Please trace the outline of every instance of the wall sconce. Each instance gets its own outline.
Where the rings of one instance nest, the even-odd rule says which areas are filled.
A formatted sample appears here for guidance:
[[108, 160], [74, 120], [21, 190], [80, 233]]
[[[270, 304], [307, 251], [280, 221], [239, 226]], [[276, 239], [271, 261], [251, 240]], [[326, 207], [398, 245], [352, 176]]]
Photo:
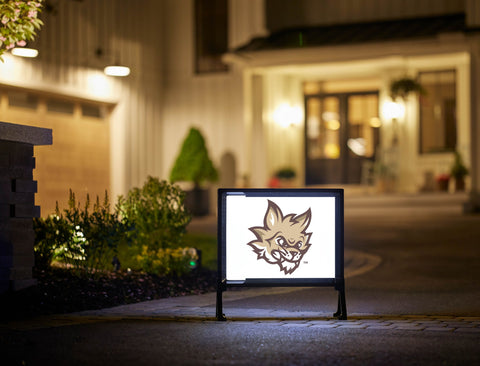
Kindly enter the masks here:
[[273, 119], [276, 123], [285, 128], [292, 126], [296, 126], [300, 124], [302, 120], [303, 116], [302, 108], [298, 106], [292, 106], [286, 103], [282, 103], [277, 107], [273, 113]]
[[399, 119], [403, 117], [405, 113], [405, 109], [404, 105], [396, 102], [391, 101], [383, 104], [383, 109], [382, 107], [383, 114], [385, 118], [393, 120], [394, 119]]
[[20, 57], [33, 58], [37, 57], [38, 55], [38, 50], [36, 49], [25, 47], [16, 47], [11, 50], [12, 55]]
[[112, 65], [104, 68], [104, 73], [109, 76], [118, 76], [122, 77], [127, 76], [130, 74], [130, 68], [126, 67], [127, 66]]
[[392, 146], [398, 145], [399, 137], [398, 139], [399, 131], [398, 120], [404, 117], [405, 113], [405, 105], [395, 102], [392, 101], [384, 103], [382, 110], [384, 117], [392, 121]]
[[[130, 68], [116, 62], [109, 65], [104, 68], [104, 74], [109, 76], [122, 77], [128, 76], [130, 73]], [[100, 47], [99, 47], [95, 50], [95, 54], [98, 59], [102, 59], [102, 60], [106, 59], [104, 50]], [[108, 59], [112, 60], [112, 57]]]

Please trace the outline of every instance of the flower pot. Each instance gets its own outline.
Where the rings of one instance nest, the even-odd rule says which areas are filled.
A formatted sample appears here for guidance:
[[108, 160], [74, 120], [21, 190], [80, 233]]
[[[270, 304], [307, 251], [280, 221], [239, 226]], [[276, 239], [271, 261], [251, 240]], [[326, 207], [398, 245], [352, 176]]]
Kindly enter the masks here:
[[455, 190], [456, 192], [460, 192], [465, 191], [465, 180], [462, 176], [462, 178], [455, 178]]
[[207, 188], [194, 187], [192, 190], [186, 191], [185, 204], [186, 208], [188, 209], [193, 216], [204, 216], [208, 215], [210, 211], [209, 208], [210, 204], [209, 195], [209, 189]]
[[448, 192], [449, 182], [449, 180], [437, 180], [437, 190], [443, 192]]

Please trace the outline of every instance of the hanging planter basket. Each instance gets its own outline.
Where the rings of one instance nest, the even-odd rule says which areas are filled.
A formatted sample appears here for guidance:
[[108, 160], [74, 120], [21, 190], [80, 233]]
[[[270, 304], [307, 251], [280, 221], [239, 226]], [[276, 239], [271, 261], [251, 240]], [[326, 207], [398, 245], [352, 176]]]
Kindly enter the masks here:
[[392, 100], [396, 100], [399, 97], [405, 99], [410, 93], [414, 93], [425, 94], [425, 90], [424, 89], [419, 82], [412, 78], [405, 77], [399, 79], [393, 80], [390, 86], [390, 93]]

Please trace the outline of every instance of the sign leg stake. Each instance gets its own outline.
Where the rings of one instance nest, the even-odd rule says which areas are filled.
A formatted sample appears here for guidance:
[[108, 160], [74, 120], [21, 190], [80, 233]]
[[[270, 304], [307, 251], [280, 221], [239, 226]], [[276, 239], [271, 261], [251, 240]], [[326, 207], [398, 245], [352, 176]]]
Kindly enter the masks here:
[[337, 292], [338, 290], [338, 305], [336, 313], [332, 315], [340, 320], [347, 320], [346, 298], [345, 295], [345, 286], [344, 281], [342, 278], [341, 280], [337, 279], [338, 283], [336, 287], [335, 285]]
[[218, 281], [217, 287], [216, 308], [216, 317], [217, 321], [225, 321], [227, 320], [224, 314], [223, 313], [223, 292], [225, 291], [226, 287], [225, 280], [221, 281]]

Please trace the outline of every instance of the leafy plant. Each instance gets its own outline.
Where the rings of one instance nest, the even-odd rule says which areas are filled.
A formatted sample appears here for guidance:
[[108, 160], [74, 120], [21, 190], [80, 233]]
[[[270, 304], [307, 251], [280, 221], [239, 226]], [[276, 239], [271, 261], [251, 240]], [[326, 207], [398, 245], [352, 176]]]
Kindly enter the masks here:
[[295, 170], [291, 169], [293, 168], [286, 167], [285, 168], [279, 169], [279, 170], [275, 172], [275, 177], [279, 178], [280, 179], [290, 179], [295, 178], [296, 174]]
[[458, 151], [456, 151], [455, 154], [455, 159], [450, 172], [451, 176], [457, 179], [461, 179], [465, 177], [469, 172], [468, 168], [464, 165], [462, 157]]
[[187, 224], [190, 222], [191, 217], [183, 205], [185, 194], [180, 188], [165, 181], [160, 181], [156, 178], [149, 177], [143, 187], [130, 189], [126, 197], [119, 196], [116, 206], [112, 208], [106, 191], [103, 202], [97, 197], [92, 209], [88, 194], [84, 207], [76, 200], [74, 193], [70, 190], [68, 208], [60, 212], [57, 205], [56, 214], [44, 219], [35, 219], [36, 242], [35, 247], [36, 265], [40, 268], [48, 268], [53, 260], [63, 262], [76, 273], [95, 274], [104, 269], [111, 268], [113, 258], [118, 258], [118, 248], [128, 248], [128, 253], [138, 267], [150, 273], [165, 274], [181, 274], [189, 268], [185, 264], [192, 260], [192, 254], [186, 249], [176, 249], [182, 246]]
[[95, 274], [101, 269], [107, 268], [116, 254], [118, 244], [124, 240], [128, 240], [129, 236], [125, 234], [131, 230], [131, 226], [125, 217], [121, 217], [118, 204], [116, 210], [111, 210], [108, 194], [105, 191], [105, 198], [101, 204], [98, 195], [91, 213], [90, 210], [90, 200], [88, 194], [83, 209], [77, 201], [74, 194], [70, 189], [68, 207], [61, 213], [57, 205], [56, 214], [44, 219], [35, 219], [34, 224], [36, 235], [36, 243], [34, 248], [39, 266], [48, 266], [52, 260], [58, 260], [66, 264], [78, 273]]
[[16, 46], [25, 46], [27, 40], [33, 40], [36, 34], [36, 30], [40, 29], [43, 23], [38, 17], [38, 13], [43, 9], [42, 0], [33, 1], [17, 0], [2, 0], [0, 3], [0, 58], [3, 61], [2, 55], [8, 50]]
[[181, 181], [192, 182], [197, 186], [206, 181], [214, 181], [218, 180], [218, 173], [211, 160], [209, 157], [205, 141], [200, 131], [195, 128], [191, 128], [187, 136], [184, 141], [178, 156], [175, 162], [170, 175], [170, 181], [173, 182]]
[[35, 267], [41, 270], [45, 270], [49, 268], [57, 253], [58, 248], [63, 248], [70, 239], [71, 233], [70, 225], [68, 223], [64, 218], [59, 216], [58, 203], [57, 205], [56, 214], [51, 215], [46, 218], [34, 218], [35, 243], [34, 247], [35, 263]]
[[423, 94], [425, 91], [421, 84], [416, 80], [412, 78], [406, 77], [391, 81], [390, 89], [391, 97], [394, 101], [399, 97], [405, 99], [410, 93], [414, 92]]
[[192, 261], [197, 261], [198, 257], [197, 252], [192, 248], [160, 248], [156, 251], [150, 249], [146, 246], [142, 246], [142, 250], [140, 254], [137, 255], [137, 260], [140, 264], [142, 269], [147, 273], [159, 275], [174, 275], [179, 276], [188, 273], [190, 270]]
[[147, 247], [149, 251], [157, 251], [161, 249], [179, 247], [186, 231], [186, 227], [192, 218], [184, 206], [185, 193], [180, 188], [165, 181], [161, 181], [157, 178], [149, 177], [142, 188], [134, 188], [129, 191], [127, 197], [120, 197], [120, 204], [124, 217], [134, 225], [134, 229], [131, 233], [131, 238], [135, 247], [138, 248]]

